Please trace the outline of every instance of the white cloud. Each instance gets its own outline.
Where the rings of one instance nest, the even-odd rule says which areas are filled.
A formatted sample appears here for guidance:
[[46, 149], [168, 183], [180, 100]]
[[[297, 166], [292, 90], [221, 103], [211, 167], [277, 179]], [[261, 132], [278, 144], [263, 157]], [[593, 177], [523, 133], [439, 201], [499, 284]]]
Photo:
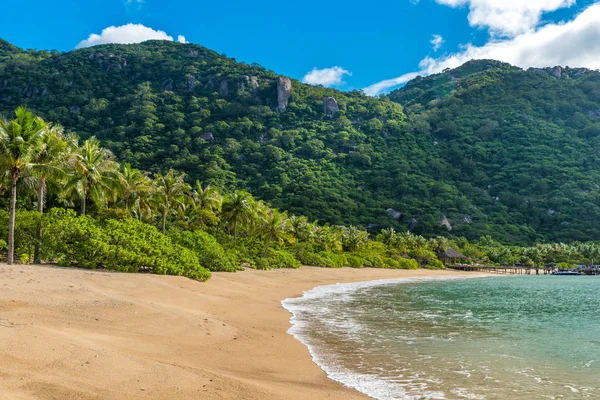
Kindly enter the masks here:
[[552, 11], [575, 4], [576, 0], [434, 0], [440, 4], [455, 7], [468, 6], [470, 11], [468, 17], [470, 25], [478, 27], [488, 28], [493, 36], [513, 37], [527, 32], [535, 28], [539, 23], [543, 13]]
[[[134, 24], [130, 23], [122, 26], [111, 26], [106, 28], [99, 34], [91, 34], [87, 39], [80, 42], [75, 48], [83, 48], [101, 44], [112, 43], [121, 43], [123, 44], [138, 43], [148, 40], [164, 40], [173, 41], [173, 37], [168, 35], [166, 32], [159, 30], [155, 30], [140, 24]], [[184, 36], [180, 35], [178, 38], [179, 43], [187, 43]]]
[[552, 23], [529, 31], [513, 38], [501, 39], [494, 39], [482, 46], [466, 45], [461, 52], [438, 58], [427, 57], [419, 63], [420, 71], [377, 83], [364, 89], [367, 94], [377, 95], [406, 82], [406, 77], [412, 75], [427, 75], [441, 72], [447, 68], [455, 68], [473, 59], [493, 59], [509, 63], [523, 68], [536, 67], [549, 67], [558, 65], [576, 67], [585, 67], [595, 69], [600, 69], [600, 2], [590, 6], [571, 21], [564, 23]]
[[348, 71], [338, 66], [333, 66], [335, 67], [329, 68], [319, 69], [315, 68], [304, 76], [302, 80], [303, 83], [314, 85], [332, 86], [341, 84], [343, 76], [346, 75], [351, 76], [352, 74]]
[[407, 82], [413, 79], [422, 74], [421, 72], [415, 72], [411, 73], [408, 73], [396, 78], [381, 81], [367, 87], [363, 89], [366, 95], [375, 96], [380, 94], [391, 88], [398, 86]]
[[436, 35], [434, 34], [430, 42], [432, 45], [433, 51], [436, 52], [440, 49], [444, 42], [444, 40], [442, 36], [440, 35]]
[[480, 47], [468, 44], [462, 52], [437, 59], [427, 58], [422, 61], [420, 65], [424, 72], [429, 73], [439, 72], [446, 68], [455, 68], [472, 59], [493, 59], [506, 62], [523, 68], [534, 67], [545, 67], [559, 65], [577, 67], [600, 68], [600, 2], [587, 8], [573, 20], [567, 23], [549, 24], [511, 39], [503, 40], [493, 40]]

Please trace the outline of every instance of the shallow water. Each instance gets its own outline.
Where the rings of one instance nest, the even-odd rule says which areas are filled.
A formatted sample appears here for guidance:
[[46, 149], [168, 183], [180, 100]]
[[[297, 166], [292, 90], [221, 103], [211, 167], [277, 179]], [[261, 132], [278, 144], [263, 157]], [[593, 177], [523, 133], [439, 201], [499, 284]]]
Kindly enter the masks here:
[[293, 313], [291, 333], [308, 346], [315, 360], [332, 378], [378, 399], [600, 399], [600, 277], [521, 276], [443, 280], [406, 280], [327, 286], [314, 289], [298, 299], [288, 299], [282, 304]]

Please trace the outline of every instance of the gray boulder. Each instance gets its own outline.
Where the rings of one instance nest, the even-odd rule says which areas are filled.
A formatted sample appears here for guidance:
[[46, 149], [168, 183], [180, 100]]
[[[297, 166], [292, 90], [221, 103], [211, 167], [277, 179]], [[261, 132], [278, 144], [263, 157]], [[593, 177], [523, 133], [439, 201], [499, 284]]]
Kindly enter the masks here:
[[445, 226], [450, 232], [453, 229], [449, 219], [445, 216], [442, 216], [441, 223], [442, 226]]
[[392, 208], [388, 208], [386, 211], [387, 213], [395, 219], [397, 220], [401, 217], [402, 213], [401, 212], [396, 210]]
[[212, 132], [204, 132], [200, 134], [200, 138], [201, 138], [207, 141], [214, 141], [214, 136]]
[[556, 66], [552, 68], [551, 75], [552, 76], [556, 78], [561, 78], [564, 74], [565, 73], [564, 69], [560, 66]]
[[418, 220], [415, 218], [411, 218], [408, 223], [408, 226], [410, 231], [414, 230], [414, 229], [418, 224]]
[[292, 84], [290, 79], [286, 77], [280, 76], [277, 79], [277, 101], [278, 109], [281, 113], [287, 109], [289, 99], [291, 96], [291, 92]]
[[221, 81], [219, 87], [219, 94], [222, 96], [227, 96], [229, 93], [229, 81], [226, 79], [225, 79]]
[[259, 87], [258, 78], [255, 76], [251, 76], [250, 79], [249, 86], [254, 90], [258, 88]]
[[323, 99], [323, 112], [328, 115], [332, 115], [339, 111], [339, 106], [335, 98], [331, 97], [327, 97]]

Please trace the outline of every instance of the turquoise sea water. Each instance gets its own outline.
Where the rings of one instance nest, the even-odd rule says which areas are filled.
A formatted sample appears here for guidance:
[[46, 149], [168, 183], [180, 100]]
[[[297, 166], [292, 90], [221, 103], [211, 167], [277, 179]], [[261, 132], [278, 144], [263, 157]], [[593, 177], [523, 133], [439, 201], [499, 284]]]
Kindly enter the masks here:
[[293, 313], [291, 333], [308, 346], [314, 359], [332, 378], [378, 399], [600, 399], [600, 277], [519, 276], [427, 281], [408, 280], [328, 286], [316, 288], [297, 299], [288, 299], [282, 304]]

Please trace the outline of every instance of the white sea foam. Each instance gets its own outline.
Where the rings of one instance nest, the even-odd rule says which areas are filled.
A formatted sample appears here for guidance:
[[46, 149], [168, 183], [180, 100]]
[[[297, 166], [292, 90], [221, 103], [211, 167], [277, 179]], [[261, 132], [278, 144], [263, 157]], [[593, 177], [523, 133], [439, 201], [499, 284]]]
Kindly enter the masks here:
[[446, 395], [442, 392], [427, 389], [427, 383], [420, 380], [419, 394], [410, 394], [403, 388], [409, 385], [413, 387], [415, 382], [407, 382], [403, 384], [379, 378], [377, 369], [370, 373], [363, 373], [352, 371], [336, 362], [330, 354], [318, 350], [308, 332], [315, 328], [304, 316], [309, 315], [324, 325], [328, 329], [343, 330], [348, 337], [358, 336], [356, 332], [361, 329], [360, 325], [354, 322], [350, 316], [340, 316], [334, 320], [326, 316], [329, 309], [322, 304], [315, 305], [314, 300], [325, 299], [330, 300], [334, 298], [337, 304], [351, 301], [353, 293], [362, 289], [379, 286], [413, 283], [481, 278], [486, 276], [449, 277], [406, 278], [382, 280], [321, 286], [305, 292], [301, 297], [285, 299], [281, 305], [292, 314], [290, 320], [292, 327], [287, 331], [308, 348], [314, 362], [332, 379], [376, 399], [383, 400], [446, 399]]

